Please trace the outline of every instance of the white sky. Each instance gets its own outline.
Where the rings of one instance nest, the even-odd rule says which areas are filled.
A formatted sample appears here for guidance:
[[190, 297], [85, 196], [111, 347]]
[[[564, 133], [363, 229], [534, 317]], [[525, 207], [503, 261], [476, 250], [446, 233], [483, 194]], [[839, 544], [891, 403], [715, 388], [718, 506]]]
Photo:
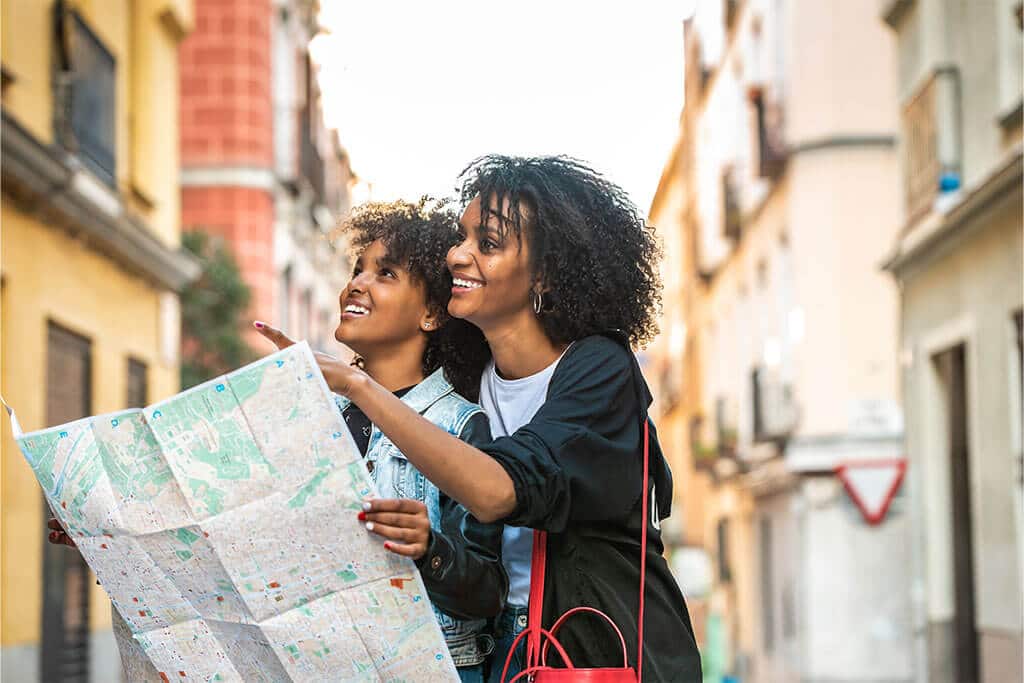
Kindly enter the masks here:
[[321, 21], [330, 32], [313, 41], [314, 58], [319, 61], [327, 126], [337, 128], [357, 174], [372, 185], [372, 199], [452, 194], [457, 173], [475, 157], [492, 152], [523, 155], [566, 154], [580, 158], [625, 188], [645, 215], [678, 130], [683, 80], [682, 21], [695, 0], [637, 0], [633, 3], [566, 0], [520, 0], [503, 3], [463, 0], [349, 2], [344, 0], [321, 0]]

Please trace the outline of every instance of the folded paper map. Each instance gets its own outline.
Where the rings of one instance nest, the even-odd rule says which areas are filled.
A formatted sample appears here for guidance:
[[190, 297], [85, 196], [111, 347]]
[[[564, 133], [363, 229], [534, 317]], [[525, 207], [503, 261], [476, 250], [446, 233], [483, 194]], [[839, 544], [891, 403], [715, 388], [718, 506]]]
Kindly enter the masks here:
[[73, 539], [162, 681], [433, 681], [458, 680], [420, 576], [412, 562], [389, 552], [356, 521], [363, 500], [374, 495], [373, 485], [307, 343], [303, 342], [152, 406], [89, 418], [22, 435], [12, 414], [15, 437], [61, 524]]

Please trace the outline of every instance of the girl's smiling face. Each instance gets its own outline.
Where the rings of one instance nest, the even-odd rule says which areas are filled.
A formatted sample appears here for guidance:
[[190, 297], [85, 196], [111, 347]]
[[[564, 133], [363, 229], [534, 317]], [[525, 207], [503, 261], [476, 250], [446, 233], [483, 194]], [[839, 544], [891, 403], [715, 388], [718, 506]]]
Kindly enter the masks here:
[[407, 268], [388, 259], [387, 248], [381, 240], [376, 240], [367, 246], [356, 261], [350, 281], [339, 297], [341, 316], [334, 337], [362, 355], [374, 349], [406, 343], [425, 334], [435, 322], [435, 316], [430, 315], [427, 307], [425, 285], [413, 278]]
[[532, 314], [532, 277], [530, 263], [529, 239], [525, 229], [519, 239], [507, 229], [502, 229], [501, 219], [494, 210], [483, 212], [479, 196], [465, 208], [459, 223], [459, 243], [448, 252], [447, 263], [453, 278], [452, 297], [448, 305], [448, 312], [454, 317], [467, 320], [483, 330], [527, 313]]

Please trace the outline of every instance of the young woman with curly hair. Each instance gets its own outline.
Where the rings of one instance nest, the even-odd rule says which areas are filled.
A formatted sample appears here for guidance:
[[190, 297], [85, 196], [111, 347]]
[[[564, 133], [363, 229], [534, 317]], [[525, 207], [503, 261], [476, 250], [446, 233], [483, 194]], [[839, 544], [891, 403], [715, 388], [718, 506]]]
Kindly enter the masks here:
[[[478, 378], [488, 353], [480, 331], [465, 321], [451, 318], [446, 309], [451, 293], [451, 280], [444, 258], [454, 240], [450, 229], [456, 214], [425, 199], [418, 202], [372, 202], [356, 207], [339, 229], [347, 237], [355, 261], [351, 279], [339, 297], [341, 318], [334, 337], [356, 352], [361, 367], [374, 382], [400, 400], [403, 407], [464, 442], [483, 445], [492, 439], [487, 418], [478, 405], [463, 397], [478, 395]], [[500, 561], [501, 524], [482, 524], [417, 471], [394, 444], [357, 405], [339, 395], [337, 401], [383, 499], [376, 502], [385, 513], [366, 520], [368, 530], [384, 538], [387, 550], [412, 558], [419, 567], [462, 682], [483, 682], [485, 657], [492, 651], [493, 641], [488, 620], [500, 613], [507, 590], [507, 577]]]
[[[583, 605], [605, 611], [623, 631], [632, 665], [637, 665], [641, 530], [647, 527], [643, 681], [700, 681], [700, 662], [685, 602], [665, 562], [658, 526], [670, 509], [673, 482], [652, 425], [644, 422], [651, 397], [630, 349], [653, 338], [659, 306], [658, 247], [654, 236], [622, 190], [577, 161], [561, 157], [527, 158], [488, 156], [473, 162], [463, 174], [459, 243], [447, 253], [454, 284], [447, 312], [480, 328], [493, 355], [480, 380], [480, 396], [496, 439], [475, 446], [457, 441], [415, 415], [364, 373], [326, 359], [320, 364], [330, 386], [358, 404], [424, 474], [481, 521], [505, 523], [502, 560], [510, 574], [509, 606], [500, 622], [503, 647], [524, 627], [533, 529], [547, 531], [547, 565], [542, 614], [545, 629], [565, 610]], [[621, 666], [621, 644], [607, 625], [591, 617], [568, 621], [558, 637], [577, 667]], [[650, 425], [650, 515], [642, 515], [644, 424]], [[505, 655], [499, 646], [492, 661], [491, 674], [500, 675]], [[280, 345], [288, 343], [276, 330], [265, 329], [266, 336]], [[374, 503], [366, 516], [375, 520], [378, 509]]]

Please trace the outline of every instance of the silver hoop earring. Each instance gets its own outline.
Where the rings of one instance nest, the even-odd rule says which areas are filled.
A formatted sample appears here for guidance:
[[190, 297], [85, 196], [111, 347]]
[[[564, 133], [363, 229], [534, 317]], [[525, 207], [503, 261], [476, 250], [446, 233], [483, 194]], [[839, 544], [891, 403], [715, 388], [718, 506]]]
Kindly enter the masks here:
[[542, 293], [534, 291], [533, 296], [533, 309], [536, 315], [540, 315], [543, 304]]

